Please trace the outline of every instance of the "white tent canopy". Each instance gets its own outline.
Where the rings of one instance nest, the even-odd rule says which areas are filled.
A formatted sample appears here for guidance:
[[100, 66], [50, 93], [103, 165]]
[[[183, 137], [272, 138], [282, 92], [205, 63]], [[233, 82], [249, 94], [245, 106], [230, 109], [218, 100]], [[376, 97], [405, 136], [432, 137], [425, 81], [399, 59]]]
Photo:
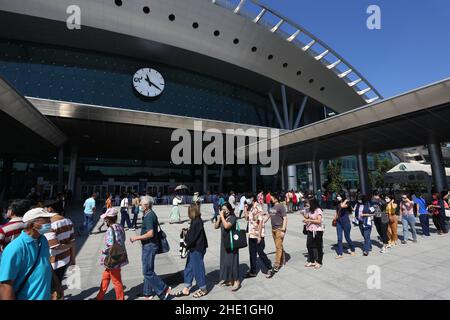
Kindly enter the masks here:
[[[385, 174], [385, 183], [423, 183], [428, 184], [432, 182], [432, 172], [431, 165], [422, 164], [418, 163], [407, 163], [403, 162], [398, 164], [390, 170]], [[450, 182], [450, 168], [446, 168], [446, 172], [447, 178]]]

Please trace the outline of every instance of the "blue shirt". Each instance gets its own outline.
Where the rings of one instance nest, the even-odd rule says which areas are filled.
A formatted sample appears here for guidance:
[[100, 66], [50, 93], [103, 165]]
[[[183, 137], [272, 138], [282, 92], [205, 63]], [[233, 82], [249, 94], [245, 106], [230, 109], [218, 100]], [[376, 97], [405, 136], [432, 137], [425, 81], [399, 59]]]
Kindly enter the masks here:
[[92, 214], [94, 213], [93, 209], [95, 208], [96, 204], [96, 203], [95, 199], [91, 197], [86, 200], [84, 204], [84, 213], [87, 214]]
[[418, 198], [416, 197], [413, 202], [419, 206], [418, 211], [419, 214], [428, 214], [426, 201], [422, 198]]
[[[23, 288], [16, 297], [17, 300], [50, 300], [51, 294], [52, 268], [50, 262], [50, 253], [47, 239], [43, 235], [38, 239], [34, 239], [25, 232], [23, 230], [19, 237], [10, 243], [5, 249], [2, 255], [0, 265], [0, 282], [10, 281], [14, 280], [13, 287], [16, 292], [27, 274], [37, 259], [38, 261], [35, 268]], [[39, 256], [37, 257], [38, 251], [38, 242], [41, 246]]]

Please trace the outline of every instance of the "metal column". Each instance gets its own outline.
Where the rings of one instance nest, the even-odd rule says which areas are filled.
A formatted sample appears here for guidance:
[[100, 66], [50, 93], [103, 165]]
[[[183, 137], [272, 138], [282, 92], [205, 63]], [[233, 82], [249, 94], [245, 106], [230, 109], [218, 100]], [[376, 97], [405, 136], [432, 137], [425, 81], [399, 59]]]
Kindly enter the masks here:
[[72, 190], [72, 196], [75, 200], [76, 196], [75, 194], [76, 192], [76, 176], [78, 161], [78, 147], [74, 145], [71, 149], [70, 162], [69, 170], [68, 185], [68, 190]]
[[208, 166], [205, 164], [203, 164], [203, 194], [206, 194], [208, 191]]
[[288, 189], [291, 190], [296, 190], [298, 189], [297, 182], [297, 166], [295, 165], [290, 165], [287, 167], [288, 183]]
[[60, 147], [58, 154], [58, 192], [63, 192], [64, 190], [64, 151], [63, 147]]
[[435, 189], [436, 192], [448, 191], [448, 183], [445, 169], [443, 159], [442, 151], [440, 143], [434, 142], [428, 145], [428, 151], [431, 159], [431, 163], [432, 173]]
[[368, 169], [367, 158], [367, 153], [357, 154], [357, 162], [359, 179], [360, 191], [362, 195], [370, 195], [371, 191], [371, 187], [369, 181]]
[[255, 164], [251, 165], [252, 173], [252, 192], [255, 193], [257, 192], [257, 168]]
[[316, 160], [311, 163], [312, 169], [313, 190], [314, 194], [315, 194], [319, 188], [320, 189], [322, 188], [321, 184], [320, 165], [320, 161], [318, 160]]

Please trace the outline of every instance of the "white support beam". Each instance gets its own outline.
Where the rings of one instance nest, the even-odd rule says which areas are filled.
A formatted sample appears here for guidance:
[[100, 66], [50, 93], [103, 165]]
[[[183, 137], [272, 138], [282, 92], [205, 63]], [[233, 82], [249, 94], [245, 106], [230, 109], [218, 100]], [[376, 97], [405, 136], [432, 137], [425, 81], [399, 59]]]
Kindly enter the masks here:
[[342, 62], [341, 60], [337, 60], [337, 61], [327, 66], [327, 68], [331, 70], [332, 69], [333, 69]]
[[328, 48], [327, 50], [326, 50], [322, 53], [314, 58], [318, 61], [324, 58], [329, 52]]
[[368, 104], [370, 104], [378, 100], [380, 98], [377, 96], [371, 99], [367, 99], [366, 102]]
[[305, 96], [303, 99], [301, 106], [299, 111], [295, 122], [293, 128], [294, 129], [298, 128], [299, 125], [302, 117], [308, 100], [308, 96]]
[[362, 79], [360, 78], [356, 80], [347, 84], [351, 87], [353, 87], [362, 81]]
[[288, 111], [287, 102], [286, 89], [285, 85], [281, 85], [281, 91], [282, 97], [283, 109], [285, 125], [285, 129], [289, 129], [289, 122]]
[[261, 12], [257, 15], [253, 21], [254, 23], [258, 23], [261, 18], [263, 17], [266, 12], [266, 10], [264, 7]]
[[270, 31], [273, 33], [275, 33], [284, 22], [284, 19], [281, 19]]
[[296, 32], [291, 35], [291, 36], [286, 39], [288, 42], [292, 42], [301, 32], [301, 30], [297, 30]]
[[239, 12], [242, 8], [245, 3], [246, 0], [241, 0], [238, 5], [235, 9], [234, 12], [235, 14], [239, 13]]
[[306, 51], [310, 49], [316, 42], [316, 40], [312, 40], [312, 41], [301, 49], [304, 51]]
[[278, 109], [277, 105], [275, 101], [271, 92], [269, 92], [268, 95], [273, 109], [277, 119], [279, 125], [281, 129], [285, 129], [284, 125], [279, 112]]
[[344, 72], [339, 75], [339, 78], [343, 78], [350, 74], [350, 73], [354, 70], [350, 69]]
[[373, 89], [369, 87], [367, 88], [357, 92], [359, 96], [363, 95], [368, 92], [372, 90]]

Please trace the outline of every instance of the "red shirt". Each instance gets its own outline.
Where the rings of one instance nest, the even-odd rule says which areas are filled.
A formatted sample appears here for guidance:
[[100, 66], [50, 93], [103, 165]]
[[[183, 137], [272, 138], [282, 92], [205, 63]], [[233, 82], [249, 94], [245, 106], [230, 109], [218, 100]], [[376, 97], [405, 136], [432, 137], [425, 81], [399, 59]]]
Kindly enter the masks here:
[[6, 246], [12, 241], [19, 236], [21, 232], [24, 228], [24, 223], [22, 222], [22, 218], [14, 218], [9, 221], [9, 222], [5, 224], [0, 227], [0, 251], [3, 251]]
[[271, 202], [271, 195], [272, 194], [268, 193], [265, 198], [266, 202], [266, 204], [270, 204]]

